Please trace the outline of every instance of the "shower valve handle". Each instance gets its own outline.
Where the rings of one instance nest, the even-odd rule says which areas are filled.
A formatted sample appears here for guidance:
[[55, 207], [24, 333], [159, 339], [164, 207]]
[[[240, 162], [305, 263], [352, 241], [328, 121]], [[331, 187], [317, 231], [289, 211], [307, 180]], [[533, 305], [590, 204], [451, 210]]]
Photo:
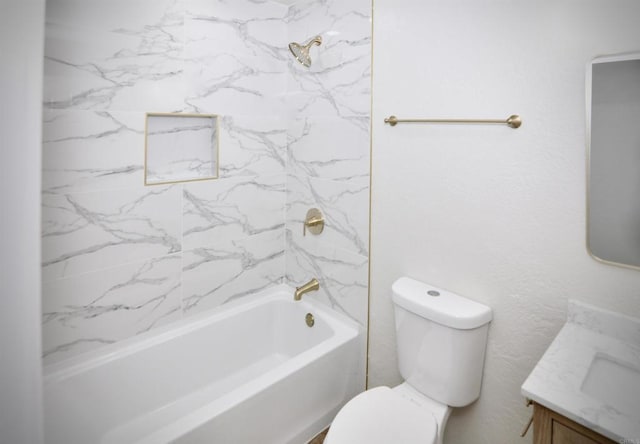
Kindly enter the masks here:
[[319, 235], [323, 231], [325, 222], [321, 212], [316, 208], [312, 208], [307, 212], [305, 220], [303, 223], [303, 236], [306, 236], [307, 228], [311, 233], [315, 235]]

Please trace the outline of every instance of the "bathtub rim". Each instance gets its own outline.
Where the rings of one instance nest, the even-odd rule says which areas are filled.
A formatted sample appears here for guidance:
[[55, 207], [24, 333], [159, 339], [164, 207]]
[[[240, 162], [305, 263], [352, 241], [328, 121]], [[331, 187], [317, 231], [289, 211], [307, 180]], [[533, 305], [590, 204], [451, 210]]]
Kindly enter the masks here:
[[[309, 311], [322, 316], [334, 333], [329, 338], [314, 346], [311, 350], [316, 349], [325, 343], [332, 340], [337, 335], [357, 336], [362, 333], [363, 327], [350, 317], [333, 309], [322, 303], [310, 298], [293, 302], [293, 288], [285, 284], [279, 285], [245, 296], [221, 305], [137, 335], [72, 357], [43, 366], [43, 387], [46, 394], [47, 387], [63, 381], [69, 378], [118, 359], [124, 358], [137, 352], [189, 333], [248, 309], [276, 300], [290, 301], [304, 307]], [[308, 354], [309, 350], [306, 350], [292, 359]]]

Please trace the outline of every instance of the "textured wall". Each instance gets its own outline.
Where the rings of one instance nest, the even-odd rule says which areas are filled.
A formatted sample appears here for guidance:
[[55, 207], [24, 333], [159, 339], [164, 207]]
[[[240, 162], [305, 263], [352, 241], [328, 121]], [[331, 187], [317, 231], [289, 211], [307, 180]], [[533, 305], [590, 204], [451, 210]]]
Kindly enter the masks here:
[[[283, 109], [288, 53], [285, 40], [288, 7], [274, 2], [175, 0], [109, 1], [52, 0], [47, 3], [43, 169], [43, 328], [45, 363], [113, 342], [282, 281], [284, 273], [284, 227], [286, 126]], [[145, 112], [192, 112], [221, 114], [219, 180], [169, 186], [143, 186]]]
[[[520, 394], [520, 386], [565, 320], [567, 297], [640, 317], [640, 272], [600, 264], [588, 256], [585, 245], [585, 65], [596, 55], [640, 50], [640, 4], [635, 1], [604, 2], [588, 1], [540, 2], [376, 0], [374, 15], [373, 145], [370, 386], [398, 383], [390, 286], [402, 274], [437, 285], [493, 307], [495, 317], [490, 327], [483, 390], [478, 403], [454, 411], [445, 435], [446, 444], [511, 444], [523, 441], [517, 436], [530, 415]], [[506, 118], [511, 113], [521, 114], [525, 123], [517, 131], [504, 126], [424, 125], [384, 126], [383, 118], [391, 114], [404, 117]]]

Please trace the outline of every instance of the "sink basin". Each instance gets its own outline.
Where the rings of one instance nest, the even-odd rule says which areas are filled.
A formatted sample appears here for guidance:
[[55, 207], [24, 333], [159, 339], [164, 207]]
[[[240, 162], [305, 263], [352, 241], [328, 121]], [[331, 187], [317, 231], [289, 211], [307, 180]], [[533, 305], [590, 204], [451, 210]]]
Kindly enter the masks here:
[[574, 421], [616, 442], [640, 442], [640, 319], [605, 310], [571, 299], [568, 306], [567, 321], [522, 386], [522, 393], [529, 399]]
[[640, 369], [630, 364], [621, 361], [604, 353], [598, 352], [593, 359], [581, 387], [582, 392], [621, 412], [640, 412]]

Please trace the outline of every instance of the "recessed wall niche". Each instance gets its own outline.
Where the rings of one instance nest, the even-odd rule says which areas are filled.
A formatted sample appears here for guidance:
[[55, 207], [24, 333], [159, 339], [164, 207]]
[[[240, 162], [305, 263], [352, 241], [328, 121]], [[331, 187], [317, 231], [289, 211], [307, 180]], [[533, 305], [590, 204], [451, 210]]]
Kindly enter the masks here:
[[218, 116], [201, 114], [159, 113], [147, 113], [145, 129], [145, 185], [151, 185], [213, 179], [218, 178]]

